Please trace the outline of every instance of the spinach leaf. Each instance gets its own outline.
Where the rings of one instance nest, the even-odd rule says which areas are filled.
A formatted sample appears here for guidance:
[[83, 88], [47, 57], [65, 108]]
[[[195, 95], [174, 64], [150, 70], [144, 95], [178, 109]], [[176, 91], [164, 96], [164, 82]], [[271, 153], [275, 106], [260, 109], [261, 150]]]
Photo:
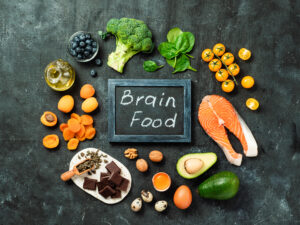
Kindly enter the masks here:
[[191, 51], [193, 47], [195, 42], [195, 38], [193, 34], [189, 32], [183, 32], [177, 37], [175, 42], [175, 46], [177, 50], [183, 53], [187, 53]]
[[182, 33], [183, 33], [180, 28], [177, 27], [172, 29], [168, 32], [167, 37], [168, 42], [175, 43], [176, 38]]
[[176, 48], [174, 43], [167, 42], [163, 42], [159, 45], [158, 49], [161, 55], [167, 59], [171, 59], [178, 55], [179, 53]]
[[172, 73], [182, 72], [188, 69], [193, 71], [197, 71], [197, 70], [191, 67], [189, 58], [185, 55], [184, 54], [180, 56], [177, 60], [176, 64], [174, 68], [174, 71]]
[[148, 72], [153, 72], [163, 67], [165, 65], [162, 65], [158, 66], [154, 61], [148, 60], [149, 61], [144, 61], [143, 66], [144, 70]]

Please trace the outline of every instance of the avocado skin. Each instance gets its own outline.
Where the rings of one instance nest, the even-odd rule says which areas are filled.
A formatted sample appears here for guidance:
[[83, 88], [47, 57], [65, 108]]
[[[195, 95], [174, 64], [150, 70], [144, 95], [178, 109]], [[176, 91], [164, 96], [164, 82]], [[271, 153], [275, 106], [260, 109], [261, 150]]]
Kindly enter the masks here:
[[233, 173], [229, 171], [224, 171], [216, 174], [210, 177], [198, 186], [198, 192], [201, 197], [211, 199], [222, 200], [226, 200], [231, 198], [235, 196], [238, 191], [239, 187], [239, 178]]

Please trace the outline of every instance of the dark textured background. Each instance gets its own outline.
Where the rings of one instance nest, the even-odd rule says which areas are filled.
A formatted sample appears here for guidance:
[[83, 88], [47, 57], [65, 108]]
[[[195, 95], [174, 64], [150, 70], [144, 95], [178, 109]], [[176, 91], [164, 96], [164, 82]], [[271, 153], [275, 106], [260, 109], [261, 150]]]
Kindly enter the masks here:
[[[300, 224], [299, 210], [300, 206], [299, 177], [300, 143], [299, 64], [299, 1], [291, 0], [250, 1], [246, 0], [218, 1], [170, 1], [148, 0], [108, 1], [0, 0], [0, 44], [1, 48], [0, 61], [0, 109], [1, 113], [0, 136], [1, 147], [0, 176], [0, 224], [66, 224], [70, 225], [87, 224], [187, 224]], [[74, 154], [66, 149], [66, 143], [62, 141], [58, 150], [54, 151], [44, 149], [41, 141], [43, 136], [52, 133], [60, 134], [59, 129], [45, 128], [39, 121], [41, 114], [46, 110], [54, 111], [62, 122], [69, 117], [57, 110], [56, 105], [62, 94], [51, 90], [44, 81], [43, 70], [48, 63], [59, 58], [68, 60], [76, 70], [76, 82], [72, 90], [65, 92], [74, 96], [76, 103], [75, 112], [81, 113], [80, 106], [79, 89], [85, 83], [90, 83], [95, 86], [101, 105], [100, 110], [95, 115], [97, 135], [94, 140], [80, 143], [79, 150], [88, 147], [98, 147], [115, 157], [128, 166], [133, 178], [133, 187], [130, 194], [123, 202], [112, 206], [106, 205], [83, 192], [71, 182], [66, 184], [59, 179], [59, 175], [68, 168], [69, 161]], [[192, 144], [118, 144], [110, 145], [107, 140], [107, 78], [191, 78], [193, 82], [192, 117]], [[192, 64], [199, 72], [188, 71], [177, 75], [171, 74], [171, 69], [167, 66], [155, 73], [143, 72], [142, 64], [145, 59], [163, 60], [156, 50], [152, 55], [136, 55], [126, 66], [124, 75], [120, 75], [105, 65], [100, 68], [87, 64], [76, 63], [66, 52], [66, 46], [69, 36], [76, 31], [81, 30], [92, 31], [95, 35], [97, 30], [103, 29], [110, 18], [123, 16], [141, 19], [147, 23], [153, 32], [156, 45], [165, 40], [168, 30], [176, 26], [195, 34], [196, 42], [192, 53], [195, 57]], [[240, 168], [229, 164], [221, 150], [204, 132], [197, 121], [197, 108], [203, 97], [208, 94], [219, 94], [229, 99], [250, 127], [259, 145], [259, 154], [257, 158], [245, 158]], [[213, 46], [216, 42], [223, 42], [236, 57], [239, 49], [246, 46], [254, 54], [250, 61], [239, 63], [242, 75], [251, 74], [256, 80], [255, 88], [248, 91], [240, 87], [232, 94], [224, 94], [206, 64], [200, 60], [202, 50]], [[211, 175], [222, 170], [234, 171], [240, 178], [240, 191], [234, 199], [227, 201], [202, 200], [195, 191], [198, 184]], [[195, 180], [185, 180], [178, 175], [175, 169], [175, 164], [178, 158], [186, 153], [214, 151], [218, 156], [218, 161], [214, 167]], [[141, 157], [146, 157], [151, 149], [160, 149], [165, 155], [164, 163], [156, 165], [150, 162], [150, 170], [146, 175], [136, 171], [134, 162], [123, 157], [123, 151], [128, 147], [138, 147]], [[152, 205], [146, 205], [140, 213], [131, 213], [129, 206], [132, 200], [138, 196], [142, 188], [149, 188], [157, 199], [166, 199], [170, 205], [167, 212], [162, 214], [155, 212]], [[181, 184], [189, 185], [193, 192], [193, 202], [190, 208], [185, 211], [178, 210], [171, 201], [174, 190]], [[150, 179], [153, 173], [160, 170], [169, 172], [173, 180], [172, 188], [166, 193], [159, 194], [153, 191]], [[100, 41], [101, 47], [100, 56], [106, 64], [107, 55], [115, 48], [114, 39]], [[245, 107], [245, 102], [248, 97], [256, 97], [262, 105], [258, 111], [252, 112]], [[98, 78], [89, 77], [90, 68], [97, 68]], [[234, 146], [241, 152], [241, 145], [233, 138]]]

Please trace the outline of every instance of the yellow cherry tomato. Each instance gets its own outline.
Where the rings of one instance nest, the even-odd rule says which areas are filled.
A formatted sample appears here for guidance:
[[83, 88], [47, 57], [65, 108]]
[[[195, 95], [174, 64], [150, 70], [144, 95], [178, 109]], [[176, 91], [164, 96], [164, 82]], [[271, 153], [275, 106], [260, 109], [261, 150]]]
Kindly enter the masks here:
[[215, 76], [216, 80], [220, 81], [221, 82], [225, 81], [228, 77], [228, 73], [227, 70], [223, 69], [220, 69], [220, 70], [216, 72]]
[[213, 48], [213, 53], [218, 56], [222, 56], [225, 52], [225, 46], [221, 43], [216, 44]]
[[228, 66], [229, 74], [234, 76], [238, 75], [240, 71], [240, 66], [239, 68], [238, 64], [234, 63], [232, 64], [231, 64]]
[[208, 62], [209, 62], [213, 59], [214, 55], [214, 54], [211, 49], [205, 49], [202, 53], [202, 57], [203, 61]]
[[248, 98], [246, 102], [246, 105], [249, 109], [253, 110], [257, 110], [259, 106], [259, 103], [256, 99], [252, 98]]
[[222, 62], [226, 65], [229, 65], [233, 63], [234, 61], [234, 57], [232, 53], [228, 52], [224, 54], [221, 58]]
[[213, 59], [213, 60], [209, 62], [209, 69], [213, 72], [215, 72], [219, 70], [220, 68], [221, 70], [222, 65], [221, 61], [218, 59]]
[[241, 48], [238, 53], [239, 57], [243, 60], [248, 60], [251, 56], [251, 51], [245, 48]]
[[251, 76], [246, 76], [242, 78], [241, 84], [243, 87], [248, 89], [249, 88], [253, 87], [253, 86], [255, 82], [253, 77]]
[[234, 82], [232, 80], [228, 79], [226, 81], [222, 82], [222, 89], [223, 91], [228, 93], [232, 91], [233, 91], [233, 90], [235, 86]]

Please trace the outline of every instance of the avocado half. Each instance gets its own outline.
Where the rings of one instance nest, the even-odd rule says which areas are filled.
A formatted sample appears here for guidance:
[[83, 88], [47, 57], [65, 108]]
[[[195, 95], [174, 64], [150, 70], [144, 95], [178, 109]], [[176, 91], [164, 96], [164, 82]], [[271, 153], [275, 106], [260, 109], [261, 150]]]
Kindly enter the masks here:
[[[193, 153], [187, 154], [181, 157], [177, 162], [176, 168], [179, 175], [187, 179], [191, 179], [195, 178], [199, 176], [209, 169], [212, 165], [214, 165], [217, 160], [217, 156], [216, 154], [212, 152], [207, 152], [209, 153]], [[185, 162], [190, 159], [198, 159], [202, 160], [203, 164], [202, 168], [198, 171], [195, 173], [191, 174], [186, 171], [185, 166]]]

